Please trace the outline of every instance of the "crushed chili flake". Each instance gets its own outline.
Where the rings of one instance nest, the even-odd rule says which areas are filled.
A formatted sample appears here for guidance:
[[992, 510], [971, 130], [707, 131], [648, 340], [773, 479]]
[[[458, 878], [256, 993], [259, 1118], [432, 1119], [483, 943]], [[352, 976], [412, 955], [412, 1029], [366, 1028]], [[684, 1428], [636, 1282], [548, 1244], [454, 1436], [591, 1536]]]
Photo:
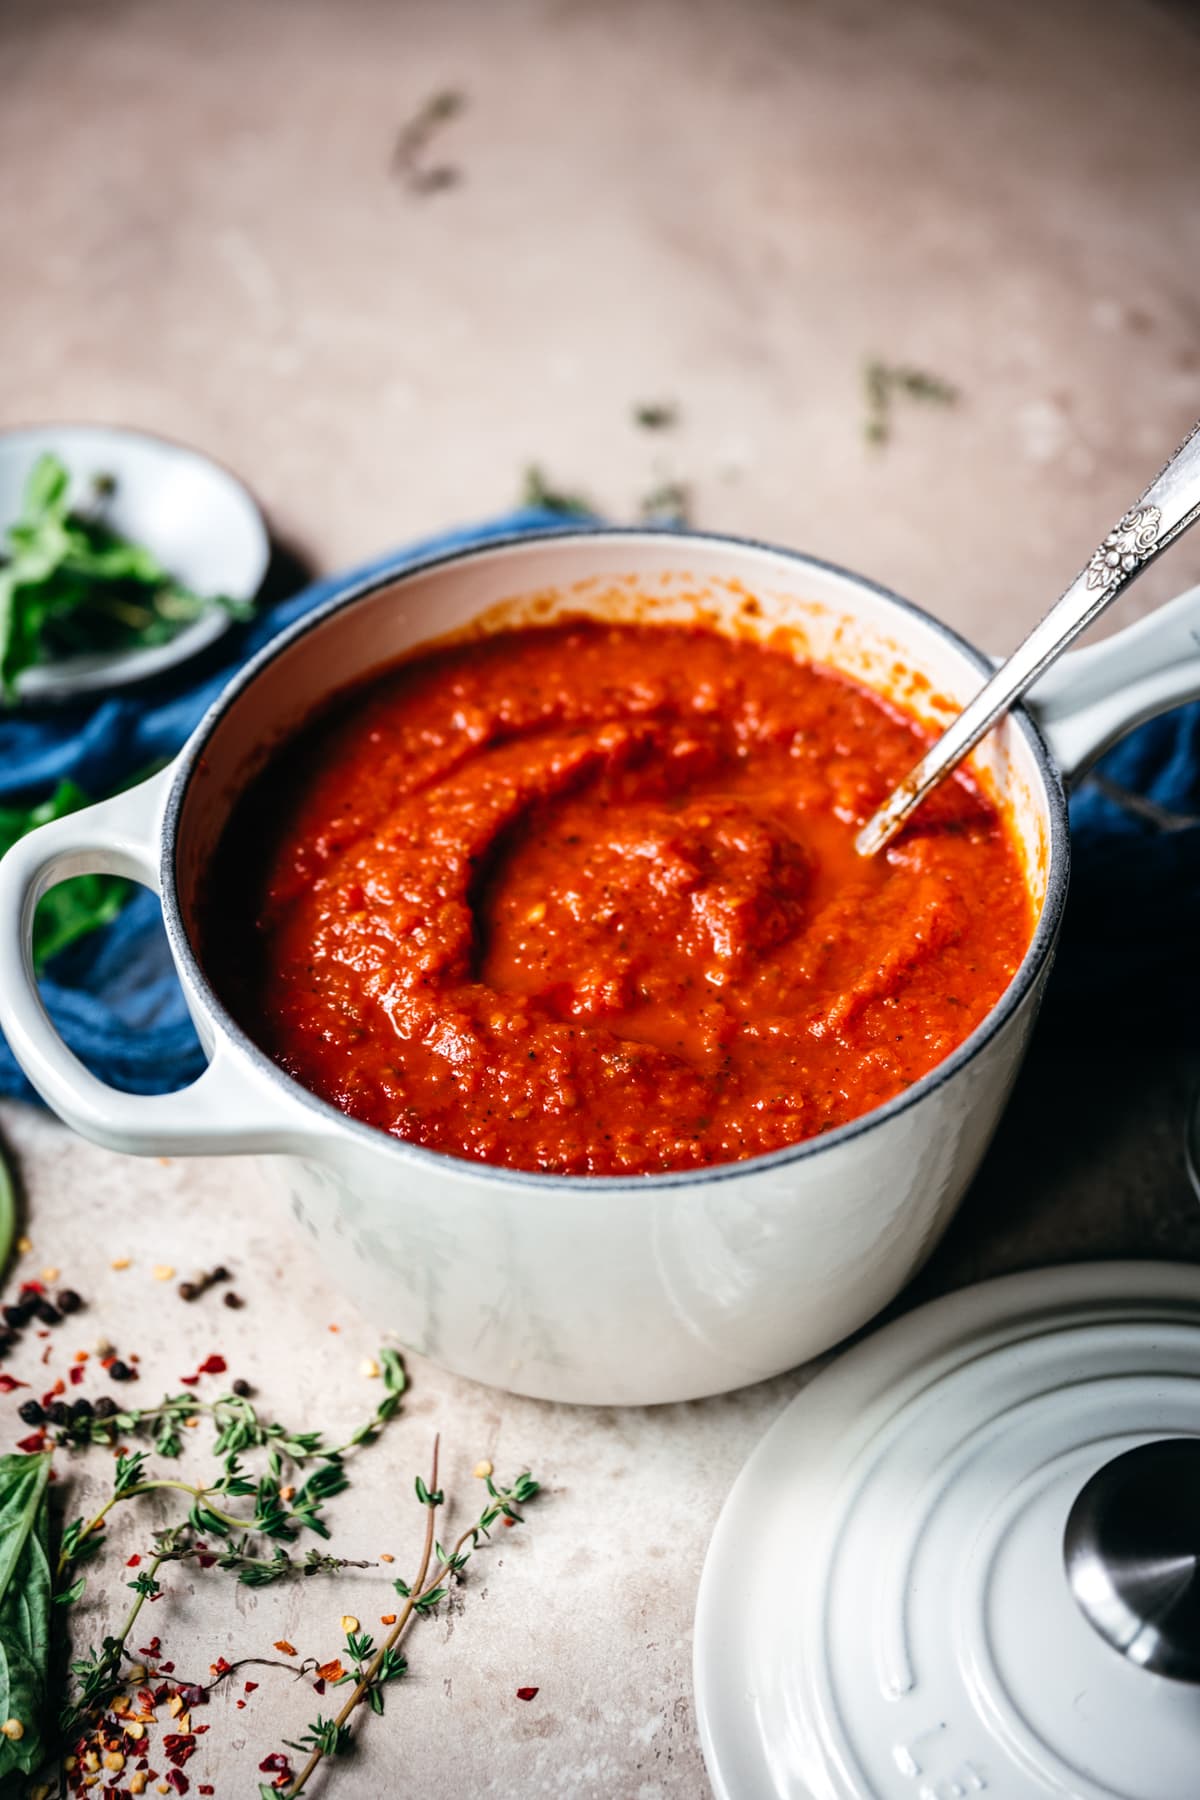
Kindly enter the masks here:
[[345, 1672], [343, 1664], [336, 1658], [319, 1666], [317, 1670], [317, 1674], [321, 1680], [337, 1682]]
[[0, 1375], [0, 1394], [9, 1394], [19, 1388], [29, 1387], [28, 1383], [17, 1379], [5, 1373]]
[[21, 1283], [20, 1290], [21, 1295], [32, 1294], [43, 1295], [46, 1291], [43, 1282], [31, 1279]]
[[194, 1735], [189, 1733], [165, 1733], [162, 1740], [163, 1751], [171, 1762], [178, 1767], [186, 1763], [197, 1748]]
[[178, 1378], [183, 1385], [190, 1387], [198, 1386], [199, 1380], [199, 1375], [185, 1375]]
[[81, 1384], [85, 1376], [85, 1369], [79, 1365], [74, 1365], [69, 1371], [69, 1380], [71, 1384], [77, 1386]]
[[222, 1355], [213, 1352], [198, 1367], [198, 1374], [219, 1374], [227, 1371], [227, 1362]]
[[246, 1703], [244, 1700], [239, 1698], [235, 1701], [235, 1705], [238, 1710], [245, 1709]]
[[531, 1701], [540, 1691], [538, 1687], [534, 1686], [527, 1686], [516, 1689], [516, 1697], [523, 1701]]
[[259, 1771], [263, 1773], [288, 1773], [290, 1768], [290, 1759], [282, 1752], [274, 1752], [267, 1755], [259, 1764]]
[[150, 1640], [148, 1646], [141, 1648], [138, 1652], [139, 1655], [145, 1657], [156, 1657], [159, 1653], [161, 1649], [161, 1640], [159, 1636], [155, 1635]]
[[173, 1674], [175, 1667], [174, 1661], [163, 1661], [160, 1665], [160, 1673], [167, 1674]]
[[16, 1448], [25, 1453], [31, 1454], [40, 1452], [44, 1449], [48, 1440], [46, 1434], [40, 1431], [35, 1432], [16, 1442]]
[[198, 1794], [212, 1796], [215, 1792], [215, 1788], [209, 1784], [198, 1784], [197, 1790]]
[[248, 1694], [256, 1690], [259, 1684], [253, 1681], [247, 1680], [244, 1684], [244, 1692]]
[[205, 1569], [212, 1567], [218, 1559], [214, 1553], [198, 1553], [195, 1559], [196, 1563], [200, 1568]]
[[169, 1785], [178, 1795], [184, 1795], [189, 1792], [190, 1784], [187, 1778], [179, 1768], [175, 1767], [169, 1770], [166, 1775], [166, 1780]]
[[[140, 1553], [135, 1553], [127, 1559], [126, 1567], [134, 1568], [140, 1565], [142, 1558]], [[143, 1652], [140, 1654], [154, 1654], [151, 1652]]]
[[380, 1623], [389, 1626], [395, 1624], [397, 1615], [393, 1613], [380, 1616]]
[[281, 1639], [274, 1642], [274, 1648], [284, 1655], [293, 1656], [297, 1654], [295, 1646], [288, 1641]]
[[313, 1681], [312, 1685], [315, 1692], [319, 1695], [324, 1695], [326, 1688], [326, 1683], [324, 1679], [318, 1678]]

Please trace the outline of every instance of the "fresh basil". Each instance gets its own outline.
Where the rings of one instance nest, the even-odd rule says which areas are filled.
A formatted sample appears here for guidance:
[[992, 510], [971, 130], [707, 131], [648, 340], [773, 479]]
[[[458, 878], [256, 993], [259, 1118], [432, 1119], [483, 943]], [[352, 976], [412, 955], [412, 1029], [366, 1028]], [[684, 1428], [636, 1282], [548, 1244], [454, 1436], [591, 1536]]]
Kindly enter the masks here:
[[16, 1722], [21, 1731], [0, 1736], [0, 1788], [15, 1771], [28, 1776], [40, 1765], [48, 1750], [42, 1734], [47, 1704], [52, 1580], [49, 1558], [47, 1490], [50, 1468], [49, 1454], [11, 1454], [0, 1457], [0, 1723]]
[[21, 672], [35, 663], [78, 654], [121, 650], [165, 643], [202, 612], [216, 605], [245, 617], [250, 608], [222, 597], [200, 597], [175, 579], [150, 550], [121, 536], [104, 520], [104, 504], [114, 485], [110, 478], [96, 477], [89, 506], [72, 509], [69, 472], [59, 458], [45, 452], [33, 466], [26, 483], [21, 514], [7, 530], [6, 559], [0, 566], [0, 691], [11, 701]]

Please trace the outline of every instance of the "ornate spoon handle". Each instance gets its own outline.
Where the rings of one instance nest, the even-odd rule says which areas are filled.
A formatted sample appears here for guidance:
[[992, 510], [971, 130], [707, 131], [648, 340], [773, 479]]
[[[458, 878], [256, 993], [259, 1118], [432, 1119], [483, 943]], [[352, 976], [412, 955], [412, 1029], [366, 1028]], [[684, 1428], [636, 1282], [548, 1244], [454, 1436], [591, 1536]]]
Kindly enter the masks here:
[[1200, 427], [1199, 423], [1134, 507], [1123, 516], [1056, 604], [966, 707], [859, 832], [855, 844], [860, 855], [872, 856], [891, 840], [930, 791], [944, 779], [1072, 641], [1098, 617], [1137, 575], [1200, 515]]

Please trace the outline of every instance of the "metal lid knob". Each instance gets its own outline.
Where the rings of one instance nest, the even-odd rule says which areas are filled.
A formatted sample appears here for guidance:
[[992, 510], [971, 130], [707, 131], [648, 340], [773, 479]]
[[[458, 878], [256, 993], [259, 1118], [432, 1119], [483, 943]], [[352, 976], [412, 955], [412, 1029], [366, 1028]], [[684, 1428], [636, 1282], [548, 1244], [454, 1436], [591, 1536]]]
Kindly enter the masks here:
[[1079, 1493], [1067, 1521], [1064, 1544], [1067, 1574], [1076, 1601], [1097, 1632], [1132, 1662], [1161, 1675], [1200, 1685], [1200, 1437], [1162, 1440], [1128, 1451], [1102, 1467]]

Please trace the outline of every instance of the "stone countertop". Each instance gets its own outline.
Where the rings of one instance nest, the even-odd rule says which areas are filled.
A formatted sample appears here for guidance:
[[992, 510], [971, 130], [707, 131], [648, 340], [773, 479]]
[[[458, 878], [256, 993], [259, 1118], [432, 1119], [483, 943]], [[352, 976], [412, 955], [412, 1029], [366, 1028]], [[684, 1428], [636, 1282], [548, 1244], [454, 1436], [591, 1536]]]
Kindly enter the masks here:
[[[1030, 624], [1200, 411], [1200, 211], [1195, 204], [1200, 36], [1183, 6], [1065, 0], [1053, 7], [711, 0], [506, 0], [501, 4], [210, 0], [207, 6], [57, 4], [1, 11], [0, 214], [5, 246], [3, 423], [57, 417], [125, 420], [201, 444], [248, 475], [281, 534], [323, 567], [511, 505], [531, 461], [623, 519], [664, 479], [688, 484], [698, 524], [788, 541], [864, 570], [1002, 651]], [[461, 1517], [481, 1455], [505, 1472], [530, 1463], [549, 1488], [523, 1531], [503, 1534], [447, 1615], [413, 1635], [410, 1675], [337, 1780], [347, 1794], [693, 1796], [706, 1792], [689, 1689], [691, 1612], [706, 1541], [732, 1476], [805, 1372], [714, 1401], [643, 1411], [570, 1409], [505, 1398], [413, 1360], [408, 1405], [336, 1505], [338, 1549], [410, 1564], [422, 1524], [410, 1485], [441, 1430], [446, 1485]], [[140, 1355], [145, 1400], [218, 1347], [286, 1419], [345, 1427], [379, 1396], [358, 1371], [379, 1337], [291, 1234], [250, 1162], [133, 1162], [80, 1143], [42, 1112], [6, 1105], [0, 1120], [21, 1161], [34, 1246], [22, 1271], [53, 1263], [88, 1297], [88, 1310], [54, 1334], [50, 1370], [103, 1334]], [[1073, 1054], [1037, 1046], [991, 1155], [946, 1243], [904, 1302], [986, 1274], [1072, 1256], [1200, 1256], [1200, 1221], [1184, 1175], [1181, 1126], [1198, 1059], [1124, 1042]], [[147, 1625], [186, 1673], [287, 1637], [302, 1654], [334, 1655], [345, 1610], [371, 1628], [385, 1604], [380, 1570], [252, 1594], [215, 1573], [173, 1574]], [[317, 1710], [311, 1692], [268, 1670], [244, 1710], [215, 1699], [188, 1775], [223, 1797], [253, 1792], [258, 1760]], [[861, 364], [872, 355], [933, 370], [962, 389], [956, 408], [904, 406], [882, 452], [864, 443]], [[396, 135], [434, 91], [466, 95], [425, 158], [459, 179], [423, 195], [393, 165]], [[246, 1308], [181, 1303], [153, 1267], [231, 1266]], [[98, 1633], [109, 1616], [119, 1555], [146, 1546], [147, 1516], [127, 1510], [79, 1625]], [[1123, 604], [1126, 617], [1197, 577], [1196, 542], [1179, 549]], [[633, 408], [663, 398], [680, 407], [674, 431], [640, 431]]]

